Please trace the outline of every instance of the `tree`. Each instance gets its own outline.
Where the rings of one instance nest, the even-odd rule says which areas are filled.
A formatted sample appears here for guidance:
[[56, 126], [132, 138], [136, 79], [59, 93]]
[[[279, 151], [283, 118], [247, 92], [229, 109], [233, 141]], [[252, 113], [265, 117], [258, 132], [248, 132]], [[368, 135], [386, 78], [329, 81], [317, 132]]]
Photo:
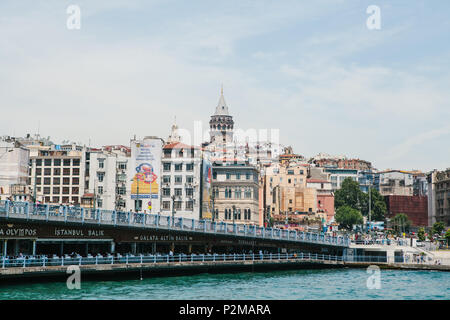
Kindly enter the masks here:
[[358, 182], [357, 182], [352, 179], [348, 177], [349, 178], [345, 178], [341, 185], [341, 188], [335, 192], [335, 206], [336, 210], [343, 206], [347, 206], [352, 208], [360, 212], [364, 202], [364, 193], [360, 190]]
[[406, 214], [402, 213], [400, 213], [395, 216], [394, 217], [392, 221], [393, 221], [394, 230], [398, 233], [409, 231], [410, 225], [411, 227], [411, 222]]
[[421, 241], [425, 241], [426, 237], [425, 236], [425, 230], [423, 227], [419, 229], [418, 232], [418, 239]]
[[[386, 204], [383, 197], [379, 192], [379, 191], [373, 188], [370, 188], [371, 196], [370, 194], [371, 210], [371, 221], [385, 221], [385, 214], [387, 210]], [[369, 210], [369, 194], [363, 193], [363, 200], [362, 202], [363, 206], [362, 213], [364, 216], [368, 216]]]
[[337, 209], [335, 216], [336, 222], [337, 222], [341, 225], [340, 226], [346, 229], [350, 230], [352, 229], [354, 225], [362, 224], [363, 222], [363, 217], [361, 213], [357, 210], [349, 206], [342, 206]]
[[437, 234], [441, 235], [441, 233], [442, 233], [444, 229], [445, 231], [445, 226], [443, 222], [436, 222], [433, 224], [432, 231], [432, 235]]
[[450, 229], [448, 229], [445, 234], [444, 236], [447, 241], [447, 245], [449, 245], [450, 243]]

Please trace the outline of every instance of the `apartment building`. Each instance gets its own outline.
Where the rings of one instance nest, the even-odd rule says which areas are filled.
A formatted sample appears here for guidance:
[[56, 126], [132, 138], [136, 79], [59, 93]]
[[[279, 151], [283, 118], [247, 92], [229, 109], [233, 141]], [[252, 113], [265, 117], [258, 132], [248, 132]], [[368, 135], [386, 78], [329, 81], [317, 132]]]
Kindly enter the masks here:
[[26, 201], [30, 200], [30, 191], [27, 185], [28, 175], [29, 150], [22, 146], [21, 143], [14, 138], [8, 137], [2, 137], [0, 140], [0, 200], [10, 199], [16, 201]]
[[175, 141], [169, 139], [170, 142], [163, 147], [162, 160], [161, 185], [161, 215], [173, 215], [176, 217], [180, 217], [192, 219], [201, 219], [201, 186], [202, 156], [202, 150], [198, 147], [191, 146]]
[[436, 222], [443, 222], [446, 226], [450, 226], [450, 167], [444, 171], [439, 171], [435, 170], [427, 175], [428, 183], [428, 220], [429, 226], [433, 225]]
[[85, 190], [86, 147], [74, 144], [60, 145], [45, 146], [30, 149], [30, 159], [29, 182], [34, 198], [38, 201], [45, 203], [79, 205]]
[[132, 207], [130, 193], [128, 173], [128, 164], [132, 150], [128, 147], [120, 145], [114, 146], [105, 146], [100, 149], [90, 149], [86, 157], [86, 182], [85, 193], [83, 196], [83, 207], [97, 208], [106, 210], [129, 211]]
[[252, 165], [245, 159], [217, 159], [212, 159], [212, 170], [213, 174], [212, 183], [212, 191], [214, 219], [217, 221], [222, 221], [239, 224], [249, 224], [260, 225], [261, 223], [259, 208], [259, 172], [256, 166]]
[[411, 172], [399, 170], [388, 170], [377, 173], [374, 178], [374, 184], [376, 189], [379, 190], [380, 194], [384, 196], [392, 195], [407, 196], [413, 196], [413, 188], [414, 180], [413, 175]]

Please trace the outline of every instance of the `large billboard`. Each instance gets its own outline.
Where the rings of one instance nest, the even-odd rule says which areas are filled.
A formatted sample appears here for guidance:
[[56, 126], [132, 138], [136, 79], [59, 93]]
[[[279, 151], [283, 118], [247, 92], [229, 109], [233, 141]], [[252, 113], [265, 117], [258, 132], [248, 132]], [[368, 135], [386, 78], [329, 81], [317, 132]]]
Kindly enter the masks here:
[[131, 175], [132, 179], [131, 192], [131, 200], [141, 200], [140, 212], [157, 213], [160, 211], [160, 198], [159, 193], [161, 165], [162, 141], [158, 138], [145, 138], [140, 141], [133, 141], [131, 147], [131, 158], [134, 163], [131, 167]]
[[212, 219], [213, 204], [211, 195], [212, 189], [211, 184], [212, 186], [212, 164], [207, 155], [203, 152], [202, 167], [202, 219]]

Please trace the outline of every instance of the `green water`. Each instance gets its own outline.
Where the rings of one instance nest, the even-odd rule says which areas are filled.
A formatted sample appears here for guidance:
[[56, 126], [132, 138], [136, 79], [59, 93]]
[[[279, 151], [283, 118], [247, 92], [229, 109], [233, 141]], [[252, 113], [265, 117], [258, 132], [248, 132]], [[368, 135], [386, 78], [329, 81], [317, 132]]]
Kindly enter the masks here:
[[150, 278], [131, 280], [109, 281], [81, 281], [81, 290], [68, 290], [65, 282], [0, 285], [0, 299], [140, 299], [190, 299], [194, 300], [209, 299], [231, 300], [236, 299], [357, 299], [450, 299], [450, 272], [428, 271], [381, 270], [380, 279], [381, 289], [367, 289], [367, 280], [370, 275], [363, 269], [339, 269], [337, 270], [309, 270], [283, 271], [262, 273], [206, 274], [190, 276]]

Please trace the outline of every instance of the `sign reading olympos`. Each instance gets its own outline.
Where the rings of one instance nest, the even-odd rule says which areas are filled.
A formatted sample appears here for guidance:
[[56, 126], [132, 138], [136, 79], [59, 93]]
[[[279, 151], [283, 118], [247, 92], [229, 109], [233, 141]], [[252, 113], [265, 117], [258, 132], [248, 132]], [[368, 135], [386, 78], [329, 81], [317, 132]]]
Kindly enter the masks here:
[[36, 229], [22, 228], [0, 228], [0, 236], [15, 236], [20, 237], [31, 236], [35, 236], [38, 234], [37, 233]]

